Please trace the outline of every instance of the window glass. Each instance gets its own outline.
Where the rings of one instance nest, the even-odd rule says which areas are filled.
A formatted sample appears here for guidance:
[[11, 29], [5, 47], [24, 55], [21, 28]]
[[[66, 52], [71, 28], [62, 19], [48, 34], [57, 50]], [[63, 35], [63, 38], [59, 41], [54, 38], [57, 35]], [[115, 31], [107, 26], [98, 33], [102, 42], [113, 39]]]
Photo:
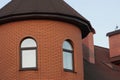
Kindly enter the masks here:
[[71, 45], [68, 41], [64, 41], [63, 45], [63, 49], [72, 50], [73, 50]]
[[22, 68], [35, 67], [36, 67], [36, 50], [22, 50]]
[[73, 70], [73, 48], [70, 41], [67, 40], [63, 42], [63, 68], [69, 70]]
[[71, 54], [67, 52], [63, 52], [63, 61], [64, 69], [68, 69], [72, 70], [73, 69], [72, 65], [73, 67], [72, 60], [72, 54]]
[[26, 39], [22, 42], [21, 47], [21, 48], [28, 47], [37, 47], [36, 43], [33, 39], [29, 38], [27, 39]]

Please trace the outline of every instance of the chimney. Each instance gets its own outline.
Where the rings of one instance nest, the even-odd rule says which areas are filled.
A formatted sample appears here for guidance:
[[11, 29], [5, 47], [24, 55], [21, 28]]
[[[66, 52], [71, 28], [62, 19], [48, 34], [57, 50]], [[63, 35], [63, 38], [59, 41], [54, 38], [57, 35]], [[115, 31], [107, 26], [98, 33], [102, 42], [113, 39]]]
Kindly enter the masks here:
[[111, 62], [115, 64], [120, 65], [120, 29], [107, 33], [108, 38], [109, 36], [109, 40], [110, 54], [110, 58]]
[[94, 47], [94, 43], [93, 38], [94, 32], [90, 32], [88, 36], [87, 37], [83, 39], [83, 53], [84, 59], [85, 59], [91, 63], [95, 64], [95, 60]]

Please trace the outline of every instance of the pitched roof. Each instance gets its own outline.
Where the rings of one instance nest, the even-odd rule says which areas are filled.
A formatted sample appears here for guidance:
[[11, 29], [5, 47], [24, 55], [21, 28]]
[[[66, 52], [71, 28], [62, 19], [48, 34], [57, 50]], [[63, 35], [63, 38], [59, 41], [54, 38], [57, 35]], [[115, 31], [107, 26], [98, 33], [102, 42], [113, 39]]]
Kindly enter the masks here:
[[84, 61], [84, 67], [85, 65], [84, 70], [84, 80], [120, 80], [120, 71], [115, 70], [110, 68], [104, 64], [102, 64], [102, 63], [98, 65], [99, 64], [92, 64], [88, 62], [85, 60]]
[[4, 7], [0, 10], [0, 24], [2, 24], [7, 22], [19, 20], [34, 19], [46, 19], [59, 20], [64, 21], [77, 25], [77, 27], [81, 29], [82, 33], [82, 37], [84, 38], [90, 31], [95, 32], [95, 31], [91, 26], [89, 21], [87, 20], [82, 16], [78, 13], [72, 8], [62, 0], [13, 0]]
[[95, 55], [96, 63], [94, 64], [89, 63], [88, 61], [84, 59], [84, 76], [85, 74], [84, 79], [87, 80], [120, 80], [120, 67], [115, 65], [111, 63], [110, 64], [109, 55], [109, 49], [97, 46], [95, 46]]

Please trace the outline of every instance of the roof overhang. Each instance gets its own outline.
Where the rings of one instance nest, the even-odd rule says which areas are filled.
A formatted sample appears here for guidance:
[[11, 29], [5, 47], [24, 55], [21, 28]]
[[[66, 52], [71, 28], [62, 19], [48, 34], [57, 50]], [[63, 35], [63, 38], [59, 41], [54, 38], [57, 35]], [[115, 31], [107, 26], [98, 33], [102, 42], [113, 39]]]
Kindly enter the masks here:
[[108, 37], [115, 35], [120, 34], [120, 29], [118, 30], [117, 30], [107, 33], [106, 37], [107, 36], [110, 36]]
[[77, 27], [81, 30], [82, 34], [82, 38], [86, 37], [89, 33], [90, 32], [96, 33], [95, 32], [95, 31], [92, 27], [89, 21], [77, 12], [70, 6], [62, 0], [35, 0], [31, 1], [27, 0], [13, 0], [5, 6], [0, 10], [0, 24], [4, 24], [10, 22], [23, 20], [40, 19], [38, 20], [43, 19], [57, 20], [66, 22], [76, 25], [76, 27]]
[[[86, 22], [79, 18], [74, 16], [68, 15], [59, 14], [53, 13], [41, 13], [31, 12], [33, 13], [28, 13], [14, 14], [1, 17], [0, 18], [0, 24], [4, 24], [9, 22], [18, 21], [25, 20], [36, 19], [34, 20], [39, 19], [44, 19], [57, 20], [66, 22], [76, 25], [76, 27], [77, 27], [81, 30], [82, 34], [82, 38], [86, 37], [90, 31], [91, 32], [96, 32], [95, 31], [91, 26], [89, 22]], [[90, 26], [92, 29], [92, 31], [91, 31]]]

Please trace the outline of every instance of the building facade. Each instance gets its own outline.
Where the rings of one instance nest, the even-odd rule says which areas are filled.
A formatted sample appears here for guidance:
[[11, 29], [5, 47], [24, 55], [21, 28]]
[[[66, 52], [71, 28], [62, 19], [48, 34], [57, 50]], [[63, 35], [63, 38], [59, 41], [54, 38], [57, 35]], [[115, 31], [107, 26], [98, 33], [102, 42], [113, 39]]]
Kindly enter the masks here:
[[120, 44], [119, 46], [120, 40], [119, 42], [120, 34], [120, 30], [112, 31], [114, 32], [110, 32], [106, 35], [109, 37], [110, 49], [94, 45], [94, 41], [93, 36], [95, 34], [95, 30], [91, 26], [90, 22], [72, 8], [62, 0], [30, 0], [17, 0], [13, 0], [10, 2], [0, 10], [0, 80], [120, 80], [120, 49], [119, 51]]
[[[74, 25], [62, 22], [49, 20], [29, 20], [27, 21], [21, 21], [9, 23], [5, 24], [0, 26], [0, 33], [1, 37], [0, 41], [1, 41], [0, 45], [1, 45], [0, 49], [1, 53], [1, 64], [0, 69], [1, 73], [0, 74], [0, 78], [4, 80], [14, 80], [12, 79], [21, 80], [29, 80], [27, 79], [37, 80], [42, 79], [40, 80], [45, 80], [49, 79], [54, 80], [67, 80], [65, 79], [76, 80], [83, 79], [83, 70], [82, 51], [82, 42], [81, 43], [82, 39], [80, 37], [81, 31], [76, 27]], [[65, 52], [63, 49], [65, 44], [64, 41], [69, 41], [73, 48], [73, 52]], [[63, 60], [66, 61], [64, 58], [65, 56], [66, 58], [67, 54], [71, 57], [72, 56], [68, 54], [70, 54], [74, 55], [72, 59], [73, 59], [71, 63], [73, 65], [66, 66], [66, 63], [63, 64]], [[36, 44], [32, 41], [33, 39], [36, 43]], [[28, 39], [28, 42], [24, 41]], [[81, 61], [79, 64], [78, 61]], [[74, 66], [73, 64], [74, 62]]]
[[84, 80], [83, 61], [82, 39], [86, 37], [90, 32], [94, 31], [94, 30], [91, 26], [88, 20], [87, 20], [79, 14], [62, 0], [43, 0], [45, 1], [39, 0], [34, 0], [30, 2], [29, 0], [13, 0], [0, 10], [0, 42], [1, 40], [0, 47], [0, 76], [0, 80]]
[[115, 64], [116, 65], [120, 65], [120, 47], [119, 49], [120, 45], [120, 40], [119, 42], [120, 36], [120, 30], [114, 30], [116, 31], [109, 32], [107, 35], [109, 38], [110, 52], [110, 58], [111, 62]]

